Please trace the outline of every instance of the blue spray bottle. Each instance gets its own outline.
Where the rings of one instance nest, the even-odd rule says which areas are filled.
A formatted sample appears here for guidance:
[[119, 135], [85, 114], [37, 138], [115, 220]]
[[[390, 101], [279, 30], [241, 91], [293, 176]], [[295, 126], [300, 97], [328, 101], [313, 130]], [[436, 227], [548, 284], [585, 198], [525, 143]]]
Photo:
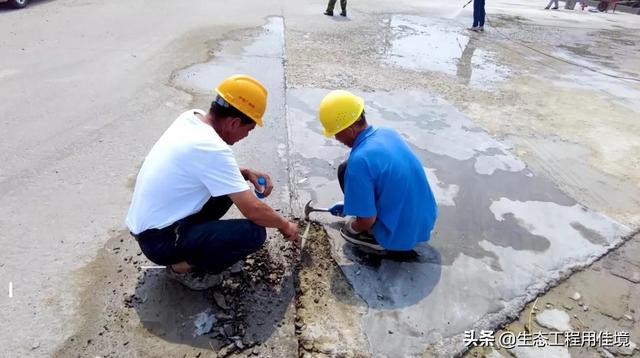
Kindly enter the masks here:
[[266, 180], [263, 176], [259, 176], [258, 179], [258, 183], [261, 187], [262, 185], [262, 191], [258, 191], [258, 188], [255, 189], [255, 193], [256, 195], [259, 199], [263, 199], [265, 196], [263, 193], [265, 185], [266, 185]]

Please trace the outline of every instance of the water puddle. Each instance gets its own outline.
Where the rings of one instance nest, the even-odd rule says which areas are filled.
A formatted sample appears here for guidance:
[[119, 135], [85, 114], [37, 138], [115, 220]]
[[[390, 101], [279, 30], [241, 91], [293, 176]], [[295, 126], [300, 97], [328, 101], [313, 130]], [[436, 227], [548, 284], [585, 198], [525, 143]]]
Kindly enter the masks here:
[[492, 53], [479, 47], [477, 39], [467, 34], [465, 30], [441, 20], [431, 19], [416, 16], [394, 15], [389, 19], [382, 22], [391, 29], [392, 37], [390, 47], [386, 49], [383, 61], [387, 64], [422, 71], [429, 71], [440, 72], [455, 76], [462, 82], [468, 85], [484, 85], [504, 80], [508, 77], [509, 71], [506, 67], [498, 64]]
[[194, 94], [210, 95], [213, 91], [214, 86], [227, 76], [234, 73], [244, 73], [251, 74], [266, 85], [272, 83], [278, 83], [282, 81], [283, 75], [284, 37], [284, 20], [280, 17], [270, 17], [265, 25], [257, 32], [244, 39], [230, 39], [222, 42], [219, 48], [214, 51], [211, 61], [206, 63], [196, 64], [175, 73], [173, 77], [174, 85], [184, 90]]

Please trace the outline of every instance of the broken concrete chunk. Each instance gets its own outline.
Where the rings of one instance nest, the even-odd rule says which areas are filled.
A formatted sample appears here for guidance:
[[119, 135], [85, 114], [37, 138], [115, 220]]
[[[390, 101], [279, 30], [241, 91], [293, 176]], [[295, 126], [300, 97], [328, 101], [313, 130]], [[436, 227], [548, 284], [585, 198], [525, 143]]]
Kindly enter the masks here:
[[203, 335], [211, 332], [216, 321], [216, 317], [212, 314], [207, 311], [199, 313], [195, 316], [194, 323], [195, 329], [193, 333], [194, 337]]
[[243, 350], [245, 347], [243, 342], [239, 339], [234, 342], [234, 343], [239, 350]]
[[616, 347], [617, 353], [624, 356], [629, 356], [633, 355], [634, 351], [635, 349], [636, 351], [637, 345], [633, 342], [629, 342], [629, 346], [627, 347]]
[[243, 263], [242, 261], [239, 261], [237, 262], [229, 268], [229, 271], [233, 274], [237, 274], [241, 272], [242, 271]]
[[581, 295], [579, 292], [575, 292], [571, 297], [571, 299], [575, 300], [576, 301], [580, 300], [582, 296]]
[[559, 331], [572, 331], [573, 329], [570, 323], [570, 317], [565, 311], [557, 309], [549, 309], [543, 311], [537, 315], [535, 319], [538, 324], [543, 327], [554, 330]]
[[216, 313], [216, 317], [217, 319], [222, 321], [226, 320], [230, 320], [233, 319], [233, 316], [230, 315], [222, 312], [218, 313]]
[[230, 337], [234, 335], [235, 331], [232, 325], [228, 324], [225, 324], [223, 327], [224, 332], [225, 336]]
[[227, 310], [231, 308], [227, 305], [227, 304], [224, 296], [219, 292], [215, 292], [213, 295], [215, 301], [217, 305], [221, 308]]

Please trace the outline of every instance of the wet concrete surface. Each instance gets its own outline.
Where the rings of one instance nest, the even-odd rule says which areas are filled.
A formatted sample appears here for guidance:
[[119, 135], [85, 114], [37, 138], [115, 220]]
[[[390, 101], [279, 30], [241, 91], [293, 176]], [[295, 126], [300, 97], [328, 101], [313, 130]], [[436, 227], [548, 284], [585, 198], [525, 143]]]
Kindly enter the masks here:
[[[619, 242], [630, 229], [603, 215], [592, 211], [568, 197], [546, 178], [534, 174], [502, 144], [441, 98], [427, 92], [379, 92], [359, 93], [365, 100], [365, 109], [370, 124], [396, 128], [419, 156], [430, 178], [440, 208], [438, 221], [428, 245], [421, 246], [416, 250], [420, 259], [409, 262], [382, 260], [373, 266], [340, 237], [335, 223], [326, 227], [333, 241], [336, 258], [357, 293], [367, 302], [369, 309], [361, 321], [373, 355], [419, 355], [431, 346], [444, 355], [457, 353], [463, 330], [494, 326], [518, 312], [526, 302], [574, 268], [589, 263]], [[320, 127], [313, 109], [327, 91], [320, 89], [295, 89], [288, 92], [289, 117], [297, 119], [291, 124], [292, 144], [297, 177], [315, 176], [299, 186], [310, 195], [300, 200], [321, 198], [320, 205], [327, 205], [340, 198], [334, 167], [345, 155], [339, 144], [320, 136]], [[318, 164], [322, 161], [326, 163], [309, 168], [306, 163]], [[321, 221], [332, 222], [331, 218], [321, 217]]]
[[418, 16], [410, 16], [394, 15], [383, 20], [383, 24], [390, 27], [390, 47], [383, 53], [384, 58], [383, 62], [393, 65], [421, 71], [436, 71], [456, 76], [459, 80], [467, 85], [486, 87], [492, 83], [504, 80], [508, 76], [509, 70], [497, 62], [491, 53], [482, 48], [478, 49], [476, 44], [477, 40], [471, 33], [463, 31], [458, 27], [452, 27], [449, 21]]
[[[271, 1], [216, 4], [204, 1], [152, 5], [139, 1], [87, 1], [44, 2], [19, 12], [0, 11], [5, 37], [0, 39], [3, 131], [8, 134], [0, 146], [3, 165], [0, 175], [0, 239], [7, 249], [0, 256], [1, 285], [12, 282], [14, 298], [0, 300], [1, 342], [5, 350], [21, 356], [82, 355], [151, 356], [160, 351], [172, 356], [207, 354], [210, 336], [192, 336], [219, 312], [209, 296], [188, 292], [157, 272], [139, 273], [141, 262], [122, 264], [127, 256], [136, 256], [135, 245], [106, 257], [100, 249], [111, 250], [128, 236], [120, 231], [130, 194], [127, 182], [152, 144], [183, 109], [209, 107], [215, 82], [232, 72], [249, 72], [265, 82], [271, 90], [266, 125], [234, 148], [241, 164], [270, 172], [279, 189], [267, 201], [282, 212], [300, 215], [301, 206], [310, 197], [323, 206], [341, 198], [334, 171], [348, 153], [338, 142], [322, 137], [314, 115], [320, 98], [330, 88], [356, 88], [366, 100], [372, 122], [397, 128], [420, 156], [442, 211], [433, 239], [406, 263], [353, 250], [336, 237], [336, 223], [318, 215], [334, 238], [333, 256], [338, 259], [343, 275], [320, 269], [331, 290], [318, 303], [336, 306], [332, 314], [346, 318], [334, 325], [357, 352], [380, 355], [445, 353], [460, 349], [459, 333], [467, 327], [492, 328], [573, 267], [589, 262], [616, 241], [625, 228], [614, 221], [637, 226], [640, 203], [637, 121], [638, 84], [580, 68], [586, 65], [616, 76], [636, 77], [640, 70], [637, 54], [637, 17], [560, 11], [544, 12], [535, 5], [498, 1], [488, 4], [489, 24], [483, 36], [465, 32], [471, 13], [452, 3], [413, 1], [353, 3], [347, 19], [324, 17], [315, 2], [284, 4]], [[308, 339], [322, 337], [325, 343], [311, 351], [351, 353], [346, 345], [330, 345], [319, 306], [311, 334], [294, 325], [294, 273], [285, 271], [279, 284], [257, 288], [250, 294], [255, 324], [246, 326], [246, 338], [261, 341], [259, 355], [290, 356]], [[267, 256], [287, 267], [295, 259], [272, 231]], [[552, 60], [512, 42], [519, 40], [579, 66]], [[629, 266], [620, 266], [615, 273], [629, 277]], [[124, 308], [128, 294], [141, 299]], [[619, 300], [606, 296], [600, 306]], [[221, 317], [212, 326], [217, 330], [225, 321]], [[360, 333], [343, 329], [346, 321]], [[351, 296], [362, 291], [364, 300]], [[305, 274], [316, 277], [315, 268]]]

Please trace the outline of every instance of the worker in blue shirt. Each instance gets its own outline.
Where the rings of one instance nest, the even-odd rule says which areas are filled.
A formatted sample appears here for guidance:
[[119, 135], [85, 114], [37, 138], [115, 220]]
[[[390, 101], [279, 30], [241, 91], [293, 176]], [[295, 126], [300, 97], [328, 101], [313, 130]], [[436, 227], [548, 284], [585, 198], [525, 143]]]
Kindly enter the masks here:
[[335, 90], [326, 95], [319, 105], [319, 118], [327, 137], [335, 136], [338, 141], [351, 148], [348, 160], [340, 165], [338, 171], [338, 179], [344, 195], [344, 215], [350, 216], [341, 231], [342, 236], [351, 243], [379, 250], [396, 251], [407, 251], [413, 249], [418, 243], [429, 240], [437, 215], [437, 206], [422, 165], [419, 160], [395, 129], [383, 127], [376, 128], [368, 124], [365, 116], [363, 99], [347, 91]]

